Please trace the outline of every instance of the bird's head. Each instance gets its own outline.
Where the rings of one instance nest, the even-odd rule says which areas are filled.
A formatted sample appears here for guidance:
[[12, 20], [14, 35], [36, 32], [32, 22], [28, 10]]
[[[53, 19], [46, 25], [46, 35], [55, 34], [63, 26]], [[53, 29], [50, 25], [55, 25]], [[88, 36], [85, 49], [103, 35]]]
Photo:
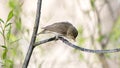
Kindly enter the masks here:
[[78, 33], [77, 29], [73, 26], [70, 26], [68, 29], [67, 33], [67, 37], [73, 39], [75, 41], [78, 34]]

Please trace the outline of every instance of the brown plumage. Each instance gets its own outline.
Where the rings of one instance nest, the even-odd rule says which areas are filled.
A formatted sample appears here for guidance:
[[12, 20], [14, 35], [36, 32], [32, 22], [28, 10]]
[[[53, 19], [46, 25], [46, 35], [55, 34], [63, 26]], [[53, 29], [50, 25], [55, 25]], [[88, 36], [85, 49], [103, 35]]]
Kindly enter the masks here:
[[77, 38], [78, 32], [76, 29], [71, 23], [67, 22], [58, 22], [51, 25], [48, 25], [48, 26], [41, 28], [44, 29], [43, 31], [38, 34], [43, 34], [47, 32], [48, 31], [50, 31], [58, 33], [61, 35], [66, 36], [64, 37], [70, 38], [74, 40], [75, 40], [76, 36]]

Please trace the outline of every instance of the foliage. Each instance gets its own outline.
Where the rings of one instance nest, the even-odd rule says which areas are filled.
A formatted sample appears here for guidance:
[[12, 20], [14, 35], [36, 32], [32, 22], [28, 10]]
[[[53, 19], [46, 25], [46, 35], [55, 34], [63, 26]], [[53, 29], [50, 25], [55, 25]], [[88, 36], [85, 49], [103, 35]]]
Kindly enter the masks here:
[[21, 18], [20, 16], [22, 3], [19, 2], [19, 0], [9, 0], [9, 7], [14, 10], [14, 15], [15, 19], [14, 20], [16, 27], [17, 30], [21, 30], [22, 27]]
[[12, 9], [9, 13], [6, 21], [3, 21], [1, 18], [0, 21], [1, 28], [0, 26], [1, 30], [0, 32], [2, 37], [3, 37], [4, 43], [1, 47], [3, 48], [2, 57], [3, 62], [2, 63], [4, 68], [13, 68], [13, 61], [7, 56], [9, 49], [8, 45], [10, 40], [11, 30], [11, 23], [9, 22], [13, 17], [13, 11]]
[[91, 5], [93, 10], [95, 9], [95, 0], [90, 0]]
[[3, 50], [2, 51], [1, 60], [2, 58], [2, 67], [5, 68], [13, 68], [14, 64], [15, 57], [20, 53], [17, 53], [19, 51], [20, 52], [18, 46], [19, 48], [18, 43], [19, 39], [12, 31], [14, 23], [16, 28], [15, 32], [17, 30], [18, 33], [20, 29], [21, 30], [22, 25], [20, 15], [21, 10], [20, 7], [21, 7], [19, 3], [19, 1], [15, 0], [9, 0], [9, 6], [11, 9], [11, 10], [8, 15], [6, 21], [4, 21], [1, 17], [0, 20], [0, 37], [1, 35], [4, 42], [5, 43], [1, 44], [0, 45]]

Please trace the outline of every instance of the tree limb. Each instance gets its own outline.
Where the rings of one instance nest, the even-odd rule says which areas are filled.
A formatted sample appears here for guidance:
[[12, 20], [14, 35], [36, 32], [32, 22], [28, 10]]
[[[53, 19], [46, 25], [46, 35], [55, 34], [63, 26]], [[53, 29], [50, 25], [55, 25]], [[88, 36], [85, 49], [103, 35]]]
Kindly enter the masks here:
[[56, 39], [56, 36], [52, 37], [48, 39], [43, 40], [35, 43], [34, 46], [37, 46], [41, 44], [46, 43], [52, 41]]
[[[69, 41], [62, 37], [58, 37], [59, 41], [60, 39], [61, 41], [69, 46], [81, 51], [92, 53], [110, 53], [119, 52], [120, 50], [120, 48], [113, 49], [103, 50], [95, 50], [83, 48], [73, 44], [69, 42]], [[56, 39], [56, 37], [52, 37], [48, 39], [42, 41], [36, 42], [34, 46], [37, 46], [44, 43], [51, 41]]]
[[39, 23], [40, 19], [39, 21], [41, 13], [41, 8], [42, 0], [38, 0], [37, 5], [36, 19], [35, 22], [32, 36], [31, 40], [28, 51], [23, 64], [22, 68], [27, 68], [30, 58], [32, 54], [33, 50], [35, 46], [33, 46], [35, 42], [38, 29], [39, 25]]

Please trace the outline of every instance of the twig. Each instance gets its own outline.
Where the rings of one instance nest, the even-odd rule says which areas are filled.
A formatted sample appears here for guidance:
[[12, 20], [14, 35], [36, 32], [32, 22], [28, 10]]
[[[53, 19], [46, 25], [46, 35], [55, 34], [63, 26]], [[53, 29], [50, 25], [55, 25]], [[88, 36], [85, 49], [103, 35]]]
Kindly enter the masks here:
[[[95, 50], [83, 48], [78, 46], [71, 43], [67, 40], [62, 37], [58, 37], [59, 41], [60, 39], [61, 41], [69, 46], [70, 46], [78, 50], [91, 53], [110, 53], [119, 52], [120, 50], [120, 48], [113, 49], [105, 50]], [[44, 43], [55, 40], [56, 38], [57, 37], [52, 37], [48, 39], [42, 41], [36, 42], [34, 46], [37, 46]]]
[[24, 63], [22, 67], [23, 68], [27, 68], [31, 55], [35, 46], [33, 46], [35, 42], [38, 29], [39, 25], [39, 23], [40, 19], [39, 21], [41, 13], [41, 8], [42, 0], [38, 0], [37, 5], [36, 19], [35, 22], [32, 36], [31, 40], [27, 54], [25, 58]]
[[56, 37], [51, 37], [51, 38], [40, 41], [35, 43], [34, 46], [37, 46], [44, 43], [52, 41], [56, 39]]
[[66, 44], [76, 49], [87, 52], [92, 53], [108, 53], [119, 52], [120, 50], [120, 48], [113, 49], [107, 50], [93, 50], [80, 47], [75, 45], [71, 43], [67, 40], [62, 37], [59, 37], [60, 40]]

